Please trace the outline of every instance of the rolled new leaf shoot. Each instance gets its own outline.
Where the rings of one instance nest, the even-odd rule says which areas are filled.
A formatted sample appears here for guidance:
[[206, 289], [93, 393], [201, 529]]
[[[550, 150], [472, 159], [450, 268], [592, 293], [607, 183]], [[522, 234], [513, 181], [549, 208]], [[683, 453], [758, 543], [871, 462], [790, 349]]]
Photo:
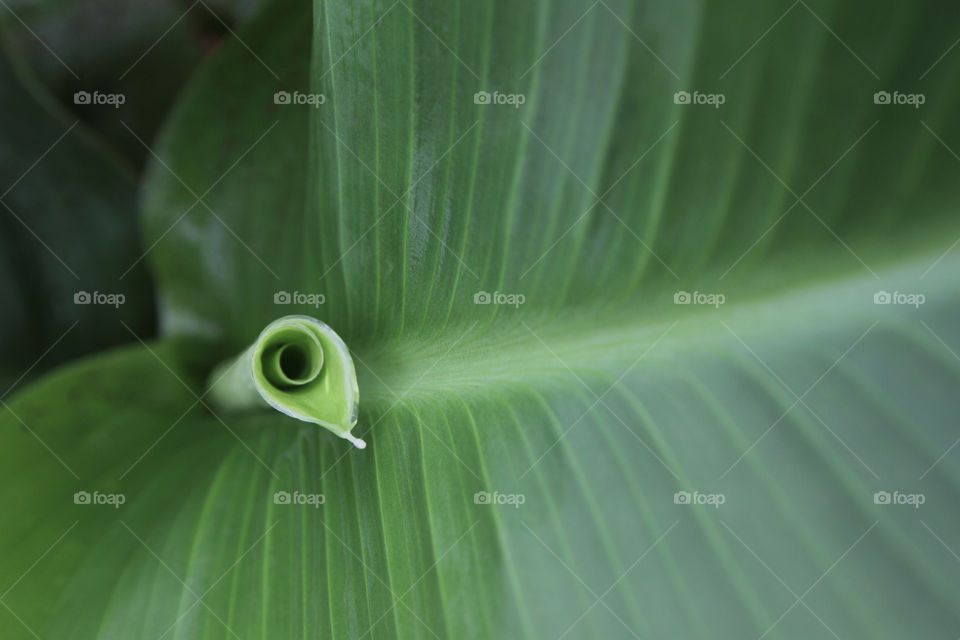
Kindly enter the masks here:
[[349, 433], [357, 421], [359, 397], [355, 368], [345, 343], [329, 326], [309, 316], [295, 315], [281, 318], [268, 325], [261, 333], [252, 346], [238, 356], [222, 363], [213, 370], [208, 381], [208, 394], [214, 406], [227, 411], [239, 411], [262, 407], [271, 407], [293, 418], [323, 426], [361, 449], [365, 448], [365, 442]]

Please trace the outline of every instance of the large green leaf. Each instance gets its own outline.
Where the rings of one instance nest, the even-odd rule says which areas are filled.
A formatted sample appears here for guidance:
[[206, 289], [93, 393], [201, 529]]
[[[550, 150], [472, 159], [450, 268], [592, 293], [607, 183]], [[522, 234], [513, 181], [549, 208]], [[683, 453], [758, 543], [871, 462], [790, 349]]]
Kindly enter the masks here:
[[[957, 94], [949, 82], [960, 58], [947, 54], [958, 25], [918, 6], [819, 2], [664, 5], [606, 1], [594, 3], [324, 3], [293, 9], [279, 2], [200, 70], [161, 138], [144, 197], [146, 241], [163, 293], [163, 342], [81, 362], [20, 394], [3, 415], [5, 490], [3, 628], [60, 637], [583, 637], [950, 637], [960, 623], [954, 389], [960, 376], [956, 194]], [[202, 379], [216, 361], [249, 345], [264, 324], [288, 312], [317, 315], [345, 338], [359, 367], [361, 453], [329, 434], [273, 413], [211, 414], [204, 406]], [[123, 506], [70, 504], [73, 491], [123, 493]], [[880, 90], [925, 94], [923, 108], [873, 103]], [[673, 103], [680, 90], [724, 94], [721, 108]], [[276, 91], [323, 92], [321, 107], [274, 103]], [[723, 306], [673, 304], [677, 291], [722, 293]], [[274, 304], [279, 291], [325, 294], [320, 307]], [[523, 106], [477, 105], [475, 92], [523, 93]], [[873, 304], [877, 291], [924, 294], [919, 306]], [[520, 306], [475, 303], [474, 294], [494, 291], [526, 297]], [[924, 496], [921, 506], [875, 503], [882, 492]], [[683, 504], [677, 491], [691, 492], [723, 505]], [[512, 504], [487, 504], [479, 492], [495, 492]], [[324, 504], [297, 504], [296, 496], [320, 495]]]

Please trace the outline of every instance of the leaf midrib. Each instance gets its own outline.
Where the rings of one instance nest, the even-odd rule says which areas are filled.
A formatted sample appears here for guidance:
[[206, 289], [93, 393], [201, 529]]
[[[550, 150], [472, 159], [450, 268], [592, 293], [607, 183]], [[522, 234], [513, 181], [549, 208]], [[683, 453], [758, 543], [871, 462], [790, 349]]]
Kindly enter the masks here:
[[[512, 308], [499, 310], [498, 320], [488, 328], [450, 326], [443, 334], [428, 338], [404, 337], [392, 343], [365, 346], [354, 349], [361, 392], [361, 409], [372, 416], [401, 402], [415, 404], [452, 394], [465, 397], [482, 396], [493, 387], [506, 388], [520, 384], [539, 386], [551, 381], [588, 382], [600, 376], [612, 383], [635, 361], [637, 370], [648, 369], [694, 353], [739, 343], [738, 337], [752, 345], [767, 340], [783, 341], [784, 335], [822, 333], [826, 326], [832, 334], [855, 328], [858, 334], [877, 319], [877, 311], [906, 312], [913, 307], [876, 307], [871, 296], [878, 290], [895, 290], [900, 282], [908, 292], [921, 288], [930, 305], [956, 285], [956, 277], [947, 276], [921, 281], [920, 276], [940, 253], [932, 251], [924, 255], [895, 263], [879, 271], [880, 280], [865, 272], [851, 273], [832, 279], [797, 284], [783, 294], [743, 293], [719, 308], [672, 305], [672, 293], [659, 294], [656, 306], [641, 302], [609, 312], [584, 306], [535, 321], [533, 313], [511, 319]], [[960, 257], [947, 256], [936, 268], [946, 274], [960, 273]]]

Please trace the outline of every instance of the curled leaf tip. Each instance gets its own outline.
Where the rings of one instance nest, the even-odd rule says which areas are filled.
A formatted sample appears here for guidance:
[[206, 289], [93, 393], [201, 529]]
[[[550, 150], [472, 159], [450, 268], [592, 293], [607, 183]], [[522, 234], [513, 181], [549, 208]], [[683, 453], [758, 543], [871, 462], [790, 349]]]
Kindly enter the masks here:
[[261, 407], [271, 407], [291, 417], [322, 426], [361, 449], [366, 448], [366, 443], [349, 432], [357, 423], [359, 400], [358, 386], [353, 361], [343, 340], [326, 324], [310, 316], [293, 315], [280, 318], [269, 324], [250, 347], [239, 355], [220, 364], [211, 373], [207, 386], [209, 396], [216, 407], [225, 410], [243, 410]]

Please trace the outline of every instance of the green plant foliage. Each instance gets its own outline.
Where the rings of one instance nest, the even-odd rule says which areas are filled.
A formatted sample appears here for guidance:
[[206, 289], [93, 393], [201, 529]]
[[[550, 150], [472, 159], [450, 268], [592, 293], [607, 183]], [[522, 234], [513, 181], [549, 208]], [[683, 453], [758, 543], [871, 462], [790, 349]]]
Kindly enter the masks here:
[[[140, 253], [136, 213], [136, 181], [129, 171], [102, 147], [76, 119], [70, 119], [22, 67], [14, 66], [6, 56], [0, 56], [0, 101], [5, 123], [0, 149], [0, 291], [4, 305], [0, 320], [0, 395], [5, 398], [12, 387], [58, 363], [129, 340], [118, 320], [142, 336], [154, 332], [155, 302], [144, 262], [135, 263]], [[75, 294], [106, 292], [123, 294], [122, 304], [109, 306], [75, 304]]]
[[359, 405], [359, 394], [354, 364], [345, 343], [326, 324], [308, 316], [286, 316], [273, 322], [264, 329], [253, 345], [237, 357], [227, 360], [213, 370], [208, 381], [208, 392], [214, 405], [226, 411], [237, 411], [259, 407], [271, 407], [296, 419], [321, 425], [360, 448], [365, 448], [366, 444], [349, 433], [356, 424]]
[[[794, 2], [328, 2], [271, 4], [197, 70], [167, 121], [144, 179], [143, 238], [161, 295], [161, 338], [78, 361], [10, 398], [0, 414], [3, 526], [0, 530], [0, 626], [14, 637], [99, 638], [866, 638], [953, 637], [958, 631], [960, 466], [957, 462], [955, 392], [960, 375], [960, 251], [957, 69], [959, 24], [933, 5], [812, 0]], [[362, 452], [317, 427], [268, 410], [218, 411], [204, 384], [215, 364], [250, 347], [267, 324], [292, 313], [317, 317], [344, 339], [354, 361], [362, 399], [355, 433], [369, 444]], [[894, 96], [924, 96], [917, 108]]]

